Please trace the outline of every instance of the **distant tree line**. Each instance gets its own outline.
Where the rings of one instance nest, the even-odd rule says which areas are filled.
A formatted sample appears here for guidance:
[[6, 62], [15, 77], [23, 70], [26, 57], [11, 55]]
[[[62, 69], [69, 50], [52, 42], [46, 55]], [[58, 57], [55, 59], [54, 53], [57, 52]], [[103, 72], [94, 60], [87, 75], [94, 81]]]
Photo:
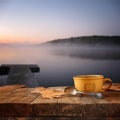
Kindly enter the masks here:
[[93, 46], [100, 45], [111, 45], [120, 46], [120, 36], [99, 36], [95, 35], [93, 36], [88, 36], [74, 37], [62, 39], [58, 39], [46, 42], [48, 43], [46, 44], [55, 45], [59, 45], [66, 44], [70, 45], [70, 44], [85, 45], [95, 45]]

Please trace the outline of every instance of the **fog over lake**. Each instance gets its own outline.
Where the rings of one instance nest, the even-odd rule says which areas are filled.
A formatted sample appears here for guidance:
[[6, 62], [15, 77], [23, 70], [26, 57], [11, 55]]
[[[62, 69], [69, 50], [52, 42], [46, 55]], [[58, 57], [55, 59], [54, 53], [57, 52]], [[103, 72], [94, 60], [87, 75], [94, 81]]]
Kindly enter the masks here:
[[[26, 46], [22, 47], [14, 46], [0, 46], [0, 64], [38, 64], [40, 68], [40, 72], [39, 73], [35, 73], [35, 78], [38, 81], [40, 86], [58, 86], [69, 85], [73, 85], [73, 76], [77, 75], [86, 74], [102, 74], [106, 76], [104, 77], [108, 77], [111, 78], [113, 82], [120, 82], [120, 48], [118, 47], [107, 47], [103, 46], [103, 47], [99, 46], [101, 47], [80, 46], [67, 46], [62, 47], [58, 46], [54, 47], [48, 46], [40, 47], [42, 46]], [[0, 76], [0, 85], [5, 85], [6, 83], [7, 76]]]

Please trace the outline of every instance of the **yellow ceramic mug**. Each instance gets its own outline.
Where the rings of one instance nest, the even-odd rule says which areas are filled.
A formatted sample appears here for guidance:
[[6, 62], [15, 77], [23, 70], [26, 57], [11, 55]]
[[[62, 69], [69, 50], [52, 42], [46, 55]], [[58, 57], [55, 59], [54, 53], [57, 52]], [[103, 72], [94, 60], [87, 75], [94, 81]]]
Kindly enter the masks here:
[[110, 86], [111, 88], [112, 83], [111, 79], [107, 78], [103, 78], [105, 77], [102, 75], [78, 75], [80, 76], [75, 76], [73, 77], [74, 81], [74, 85], [77, 90], [81, 92], [101, 92], [105, 90], [109, 90]]

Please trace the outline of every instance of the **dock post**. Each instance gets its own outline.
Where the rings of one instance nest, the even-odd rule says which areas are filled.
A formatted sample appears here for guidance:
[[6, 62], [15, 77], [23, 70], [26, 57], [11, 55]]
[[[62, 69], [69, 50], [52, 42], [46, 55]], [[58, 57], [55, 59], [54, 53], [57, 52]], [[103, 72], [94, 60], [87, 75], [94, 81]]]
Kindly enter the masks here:
[[36, 87], [40, 85], [38, 84], [37, 80], [34, 79], [34, 74], [35, 72], [39, 72], [39, 67], [36, 65], [1, 65], [0, 70], [2, 75], [3, 74], [8, 74], [7, 83], [7, 84], [11, 85], [12, 84], [21, 84], [25, 85], [29, 87]]

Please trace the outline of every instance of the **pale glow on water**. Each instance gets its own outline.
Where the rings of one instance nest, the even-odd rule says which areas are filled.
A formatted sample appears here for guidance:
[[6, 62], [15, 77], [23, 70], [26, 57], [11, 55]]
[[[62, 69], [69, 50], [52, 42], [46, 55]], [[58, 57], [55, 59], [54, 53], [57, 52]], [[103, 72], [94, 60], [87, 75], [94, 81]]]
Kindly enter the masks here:
[[[54, 49], [43, 47], [45, 48], [37, 47], [1, 47], [0, 50], [0, 64], [38, 64], [40, 67], [40, 73], [38, 73], [36, 74], [36, 78], [39, 82], [40, 85], [48, 86], [67, 85], [73, 85], [73, 77], [74, 75], [87, 74], [102, 74], [106, 76], [106, 77], [110, 77], [114, 82], [118, 82], [120, 81], [120, 77], [119, 73], [120, 69], [120, 59], [98, 59], [100, 58], [93, 59], [89, 58], [89, 55], [86, 59], [84, 56], [84, 58], [68, 54], [70, 51], [70, 49], [68, 50], [69, 52], [66, 53], [62, 47], [61, 51], [60, 49]], [[58, 53], [58, 50], [60, 54], [56, 54]], [[118, 51], [116, 53], [120, 51], [118, 49]], [[113, 55], [115, 54], [113, 51]]]

